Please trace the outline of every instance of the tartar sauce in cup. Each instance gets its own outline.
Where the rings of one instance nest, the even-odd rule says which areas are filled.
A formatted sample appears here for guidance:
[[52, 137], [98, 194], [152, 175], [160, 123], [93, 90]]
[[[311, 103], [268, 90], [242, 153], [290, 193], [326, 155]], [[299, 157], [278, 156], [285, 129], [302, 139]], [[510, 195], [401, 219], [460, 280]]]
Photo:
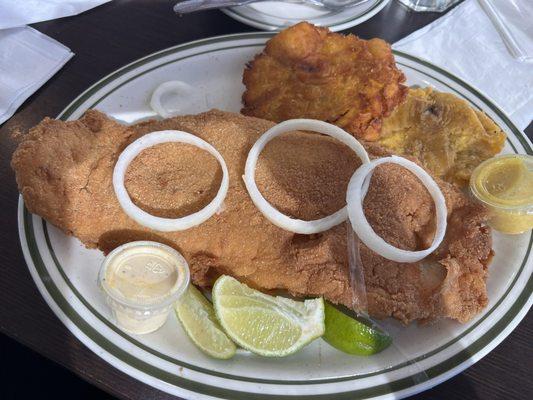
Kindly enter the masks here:
[[165, 323], [173, 304], [185, 291], [189, 283], [190, 275], [188, 264], [182, 255], [172, 248], [160, 243], [148, 241], [138, 241], [125, 244], [112, 251], [105, 259], [101, 267], [98, 280], [101, 288], [106, 296], [106, 300], [111, 309], [117, 325], [126, 331], [135, 334], [145, 334], [155, 331]]

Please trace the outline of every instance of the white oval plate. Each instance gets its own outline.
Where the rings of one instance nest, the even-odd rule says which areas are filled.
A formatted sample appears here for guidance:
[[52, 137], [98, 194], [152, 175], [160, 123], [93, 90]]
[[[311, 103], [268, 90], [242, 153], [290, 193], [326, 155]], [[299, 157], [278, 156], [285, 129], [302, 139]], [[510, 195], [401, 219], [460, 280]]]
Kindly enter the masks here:
[[245, 24], [262, 30], [277, 31], [284, 29], [301, 21], [307, 21], [319, 26], [324, 26], [328, 27], [333, 31], [343, 30], [357, 25], [369, 19], [385, 7], [390, 0], [368, 0], [367, 2], [347, 8], [341, 11], [335, 11], [327, 10], [305, 4], [287, 3], [279, 1], [269, 1], [240, 6], [220, 9], [229, 16]]
[[[533, 258], [531, 252], [532, 234], [509, 236], [494, 234], [495, 256], [487, 283], [490, 302], [486, 309], [472, 321], [464, 325], [447, 320], [423, 327], [412, 325], [405, 327], [390, 319], [382, 324], [392, 333], [396, 345], [375, 356], [365, 358], [346, 355], [317, 340], [295, 355], [281, 359], [270, 359], [242, 353], [227, 361], [214, 360], [202, 354], [188, 339], [173, 315], [158, 332], [143, 336], [134, 336], [124, 333], [115, 326], [96, 284], [97, 273], [104, 256], [99, 251], [85, 249], [77, 239], [68, 236], [26, 210], [21, 198], [18, 218], [21, 245], [30, 271], [40, 291], [52, 309], [71, 331], [94, 352], [122, 371], [148, 384], [172, 394], [187, 398], [283, 399], [287, 396], [315, 399], [399, 398], [424, 390], [451, 377], [483, 357], [510, 333], [531, 306]], [[270, 33], [251, 33], [212, 38], [170, 48], [148, 56], [120, 69], [93, 85], [70, 104], [58, 117], [65, 120], [79, 118], [88, 108], [96, 108], [128, 123], [154, 115], [148, 105], [151, 92], [164, 80], [184, 80], [197, 88], [185, 113], [204, 111], [214, 107], [238, 113], [243, 86], [241, 81], [244, 64], [261, 50]], [[430, 85], [439, 90], [455, 93], [491, 116], [508, 134], [505, 152], [532, 153], [530, 142], [488, 99], [473, 88], [441, 69], [409, 55], [396, 52], [396, 60], [407, 76], [409, 84]]]

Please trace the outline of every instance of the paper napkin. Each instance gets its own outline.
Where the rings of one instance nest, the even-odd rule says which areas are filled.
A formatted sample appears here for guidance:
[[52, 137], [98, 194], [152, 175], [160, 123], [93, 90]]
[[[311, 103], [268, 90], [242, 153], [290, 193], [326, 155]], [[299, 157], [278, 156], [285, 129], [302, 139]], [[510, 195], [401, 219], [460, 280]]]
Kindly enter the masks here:
[[24, 26], [25, 25], [78, 14], [107, 2], [111, 0], [0, 0], [0, 29]]
[[[512, 55], [498, 31], [477, 0], [467, 0], [447, 14], [430, 24], [395, 43], [393, 48], [427, 60], [451, 72], [476, 87], [494, 101], [511, 119], [520, 129], [524, 129], [531, 123], [533, 116], [533, 64], [519, 61]], [[528, 46], [533, 43], [533, 37], [529, 37], [527, 30], [522, 32], [521, 40], [529, 40]], [[533, 0], [504, 0], [514, 4]]]
[[57, 72], [74, 54], [69, 49], [53, 39], [27, 26], [15, 28], [0, 30], [0, 125], [10, 118], [22, 103]]

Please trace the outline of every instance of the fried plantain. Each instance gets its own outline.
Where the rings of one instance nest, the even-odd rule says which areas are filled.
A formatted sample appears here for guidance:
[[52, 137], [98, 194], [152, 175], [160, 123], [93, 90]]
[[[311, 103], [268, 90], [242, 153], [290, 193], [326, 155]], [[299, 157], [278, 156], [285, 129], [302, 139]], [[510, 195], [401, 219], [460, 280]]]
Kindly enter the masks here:
[[468, 184], [473, 169], [483, 161], [499, 153], [503, 148], [506, 136], [504, 132], [483, 112], [472, 109], [467, 102], [452, 94], [439, 92], [429, 88], [411, 89], [405, 103], [398, 107], [389, 118], [384, 120], [381, 136], [378, 143], [394, 152], [415, 157], [434, 175], [449, 182], [464, 186]]
[[310, 118], [322, 120], [338, 125], [358, 138], [375, 141], [379, 136], [383, 117], [389, 115], [405, 98], [408, 88], [404, 86], [405, 76], [396, 66], [390, 46], [381, 39], [362, 40], [353, 35], [343, 35], [331, 32], [326, 28], [320, 28], [306, 22], [302, 22], [281, 32], [268, 41], [263, 52], [257, 55], [247, 66], [243, 75], [243, 82], [246, 88], [243, 98], [243, 114], [262, 118], [277, 122], [295, 118]]

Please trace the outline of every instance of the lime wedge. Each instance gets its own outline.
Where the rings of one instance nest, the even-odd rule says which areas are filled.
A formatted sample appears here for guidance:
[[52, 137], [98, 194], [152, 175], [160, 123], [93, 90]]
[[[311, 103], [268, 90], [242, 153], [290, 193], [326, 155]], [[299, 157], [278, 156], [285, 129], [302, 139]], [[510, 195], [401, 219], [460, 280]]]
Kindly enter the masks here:
[[215, 283], [212, 293], [215, 312], [222, 326], [230, 338], [240, 346], [252, 352], [263, 356], [274, 357], [286, 356], [295, 352], [324, 333], [324, 301], [320, 298], [301, 302], [281, 297], [270, 296], [252, 289], [229, 276], [221, 276]]
[[220, 326], [216, 318], [212, 305], [194, 286], [190, 285], [186, 292], [175, 304], [175, 311], [178, 318], [187, 334], [196, 346], [206, 354], [215, 358], [222, 359], [229, 359], [236, 353], [236, 345], [229, 339]]
[[392, 341], [389, 335], [377, 328], [373, 328], [368, 325], [350, 317], [332, 305], [326, 302], [325, 305], [325, 320], [326, 330], [323, 339], [332, 346], [339, 350], [349, 354], [366, 356], [378, 353], [388, 347]]

